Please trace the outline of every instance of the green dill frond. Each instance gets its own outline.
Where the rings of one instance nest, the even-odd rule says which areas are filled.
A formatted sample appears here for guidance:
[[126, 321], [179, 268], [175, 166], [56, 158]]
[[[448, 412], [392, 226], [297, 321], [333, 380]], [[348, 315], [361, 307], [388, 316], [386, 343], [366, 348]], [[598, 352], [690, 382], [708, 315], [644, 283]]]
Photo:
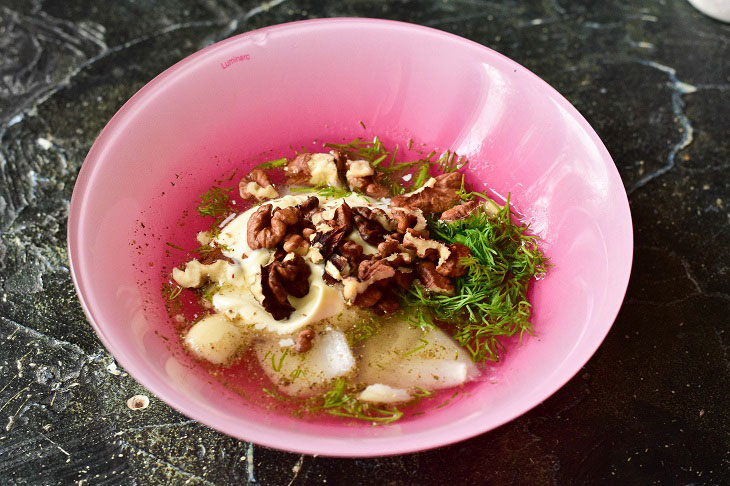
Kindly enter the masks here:
[[285, 348], [278, 361], [278, 364], [275, 358], [277, 354], [276, 352], [271, 354], [271, 359], [272, 369], [277, 373], [281, 372], [282, 367], [284, 361], [288, 354], [289, 350], [288, 348]]
[[402, 354], [402, 357], [406, 357], [416, 353], [424, 348], [430, 343], [422, 337], [419, 337], [420, 345]]
[[178, 298], [181, 294], [183, 288], [176, 284], [168, 283], [163, 285], [162, 290], [163, 295], [167, 298], [168, 301], [173, 301]]
[[228, 193], [234, 188], [214, 186], [201, 196], [199, 205], [197, 209], [201, 216], [209, 216], [217, 218], [225, 214], [229, 211], [229, 207], [230, 197]]
[[258, 168], [266, 170], [276, 168], [281, 168], [286, 166], [288, 162], [287, 158], [281, 158], [265, 162], [256, 166]]
[[461, 184], [460, 188], [457, 192], [457, 194], [461, 200], [470, 201], [478, 197], [488, 201], [492, 201], [489, 197], [483, 193], [475, 191], [468, 191], [465, 182], [465, 178], [462, 174]]
[[292, 187], [288, 189], [294, 193], [317, 193], [320, 197], [338, 198], [342, 198], [347, 197], [353, 194], [353, 192], [348, 190], [331, 186], [316, 186], [312, 187]]
[[537, 236], [527, 234], [528, 225], [513, 222], [509, 201], [495, 217], [490, 218], [484, 211], [477, 211], [465, 219], [447, 223], [439, 221], [431, 222], [430, 227], [433, 236], [449, 243], [462, 243], [472, 251], [472, 256], [464, 258], [462, 262], [468, 269], [467, 275], [454, 279], [455, 290], [454, 295], [431, 293], [416, 283], [403, 297], [407, 307], [412, 310], [412, 322], [422, 327], [439, 321], [451, 324], [454, 329], [454, 338], [468, 351], [475, 362], [498, 361], [503, 347], [500, 339], [515, 335], [533, 332], [530, 321], [531, 307], [527, 297], [530, 282], [534, 277], [543, 275], [547, 271], [548, 260], [537, 247]]
[[354, 346], [364, 341], [377, 334], [383, 327], [382, 321], [373, 317], [366, 318], [368, 319], [363, 319], [348, 330], [346, 334], [349, 346]]
[[375, 404], [359, 401], [354, 394], [354, 390], [349, 387], [344, 378], [339, 378], [330, 390], [324, 393], [318, 400], [318, 405], [309, 408], [310, 411], [322, 411], [331, 415], [367, 421], [379, 424], [384, 424], [393, 422], [399, 419], [403, 416], [403, 412], [396, 407], [391, 405], [387, 406], [378, 406]]
[[166, 245], [178, 250], [185, 251], [186, 251], [185, 249], [179, 246], [169, 242], [167, 242]]
[[386, 158], [390, 154], [384, 146], [382, 142], [377, 136], [371, 141], [366, 141], [359, 137], [351, 142], [344, 144], [327, 143], [323, 146], [333, 149], [339, 150], [351, 160], [366, 160], [372, 163], [385, 154]]
[[421, 165], [416, 172], [416, 176], [410, 188], [410, 192], [421, 188], [429, 177], [429, 172], [431, 167], [431, 163], [426, 160], [423, 160]]
[[468, 164], [468, 160], [461, 156], [459, 156], [454, 152], [447, 150], [440, 157], [437, 162], [438, 169], [440, 173], [448, 173], [455, 172], [463, 168]]

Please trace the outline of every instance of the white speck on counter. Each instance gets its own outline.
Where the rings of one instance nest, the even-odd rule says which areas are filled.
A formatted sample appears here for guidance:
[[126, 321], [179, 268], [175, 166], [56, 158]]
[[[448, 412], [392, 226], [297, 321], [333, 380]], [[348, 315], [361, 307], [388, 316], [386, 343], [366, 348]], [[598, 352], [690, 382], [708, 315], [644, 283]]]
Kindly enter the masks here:
[[148, 407], [150, 402], [148, 397], [145, 395], [136, 395], [127, 400], [127, 405], [130, 409], [135, 410], [144, 409]]
[[256, 481], [255, 477], [254, 464], [254, 451], [253, 444], [249, 442], [247, 449], [245, 458], [246, 458], [248, 481], [251, 483], [255, 483]]
[[111, 362], [106, 368], [107, 372], [118, 377], [121, 373], [114, 362]]
[[48, 140], [44, 138], [40, 137], [36, 139], [36, 141], [39, 146], [44, 150], [48, 150], [52, 147], [52, 143]]

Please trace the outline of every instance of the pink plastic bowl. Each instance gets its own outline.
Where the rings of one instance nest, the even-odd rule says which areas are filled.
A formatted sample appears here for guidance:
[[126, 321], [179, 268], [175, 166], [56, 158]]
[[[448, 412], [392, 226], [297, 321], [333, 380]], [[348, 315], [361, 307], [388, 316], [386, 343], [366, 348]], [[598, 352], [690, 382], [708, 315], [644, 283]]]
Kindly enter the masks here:
[[[79, 175], [70, 206], [68, 235], [72, 274], [86, 315], [103, 343], [130, 374], [161, 399], [188, 416], [231, 436], [283, 450], [335, 456], [369, 456], [412, 452], [455, 442], [490, 430], [526, 412], [550, 396], [578, 372], [600, 345], [615, 319], [627, 287], [632, 257], [632, 227], [626, 194], [612, 159], [591, 127], [561, 95], [525, 68], [485, 47], [444, 32], [397, 22], [360, 19], [331, 19], [286, 24], [243, 34], [206, 48], [173, 66], [144, 87], [113, 117], [93, 145]], [[355, 425], [334, 421], [305, 421], [267, 409], [228, 390], [182, 352], [160, 294], [164, 267], [181, 263], [167, 241], [190, 247], [196, 228], [177, 225], [182, 210], [194, 208], [199, 195], [218, 177], [239, 166], [239, 175], [263, 160], [292, 154], [291, 147], [376, 135], [403, 150], [409, 138], [438, 150], [451, 149], [471, 159], [469, 178], [479, 188], [487, 186], [504, 195], [511, 191], [512, 201], [544, 241], [542, 246], [555, 265], [547, 278], [533, 285], [535, 335], [510, 343], [503, 363], [490, 368], [482, 381], [444, 407], [385, 426]]]

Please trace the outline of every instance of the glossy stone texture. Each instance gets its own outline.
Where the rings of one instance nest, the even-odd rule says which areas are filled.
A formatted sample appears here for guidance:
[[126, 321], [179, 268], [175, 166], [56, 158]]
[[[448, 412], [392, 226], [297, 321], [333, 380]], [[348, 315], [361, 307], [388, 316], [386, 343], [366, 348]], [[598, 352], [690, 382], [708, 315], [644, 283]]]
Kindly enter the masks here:
[[[3, 340], [0, 358], [0, 471], [9, 483], [49, 484], [83, 479], [87, 482], [220, 484], [251, 481], [280, 484], [385, 482], [395, 484], [438, 484], [458, 480], [467, 483], [560, 484], [608, 482], [724, 483], [730, 475], [728, 452], [730, 382], [727, 331], [730, 306], [727, 259], [729, 176], [730, 27], [703, 16], [683, 0], [620, 2], [547, 0], [540, 2], [269, 2], [264, 9], [258, 2], [214, 4], [206, 2], [5, 2], [0, 11], [0, 54], [3, 76], [0, 86], [0, 286], [0, 335]], [[491, 433], [436, 451], [380, 459], [338, 460], [286, 454], [236, 441], [187, 420], [151, 396], [148, 408], [131, 410], [125, 402], [135, 394], [149, 394], [115, 367], [87, 324], [75, 298], [65, 255], [66, 207], [78, 169], [100, 128], [135, 91], [168, 66], [211, 42], [253, 28], [303, 18], [345, 15], [391, 18], [434, 26], [480, 42], [518, 61], [550, 83], [582, 112], [610, 150], [630, 194], [636, 241], [635, 265], [626, 303], [606, 341], [581, 373], [541, 406]]]

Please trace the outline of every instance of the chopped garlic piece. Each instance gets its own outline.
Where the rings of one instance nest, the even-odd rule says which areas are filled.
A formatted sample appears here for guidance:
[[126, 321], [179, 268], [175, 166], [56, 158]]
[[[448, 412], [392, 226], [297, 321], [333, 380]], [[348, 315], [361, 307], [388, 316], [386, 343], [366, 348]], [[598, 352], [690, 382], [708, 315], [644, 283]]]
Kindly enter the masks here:
[[369, 386], [359, 394], [358, 399], [365, 402], [384, 403], [397, 403], [410, 401], [412, 397], [407, 390], [396, 388], [381, 384], [374, 384]]
[[194, 356], [217, 365], [225, 365], [230, 363], [249, 342], [244, 331], [222, 314], [214, 314], [197, 322], [187, 333], [184, 340], [184, 344]]

